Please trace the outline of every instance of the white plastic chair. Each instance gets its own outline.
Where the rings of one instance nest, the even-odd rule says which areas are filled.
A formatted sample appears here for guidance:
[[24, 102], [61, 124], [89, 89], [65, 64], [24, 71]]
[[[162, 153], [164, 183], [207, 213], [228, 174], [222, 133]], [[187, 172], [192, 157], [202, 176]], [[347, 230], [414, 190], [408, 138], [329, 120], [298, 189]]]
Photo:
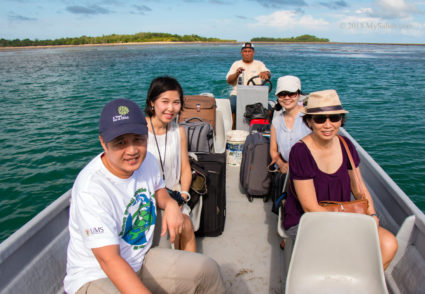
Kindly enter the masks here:
[[360, 214], [348, 213], [315, 212], [313, 213], [305, 213], [301, 219], [289, 268], [286, 284], [286, 294], [305, 293], [371, 293], [375, 294], [388, 293], [385, 282], [376, 223], [372, 217]]

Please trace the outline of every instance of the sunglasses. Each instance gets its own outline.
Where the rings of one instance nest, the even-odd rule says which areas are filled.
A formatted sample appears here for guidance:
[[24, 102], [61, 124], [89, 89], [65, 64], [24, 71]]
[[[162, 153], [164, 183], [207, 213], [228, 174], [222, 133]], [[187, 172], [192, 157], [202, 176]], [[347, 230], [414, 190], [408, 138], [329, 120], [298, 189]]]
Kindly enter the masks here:
[[277, 94], [279, 100], [280, 99], [284, 99], [287, 95], [290, 98], [295, 98], [297, 96], [298, 92], [289, 92], [283, 91]]
[[330, 121], [336, 123], [334, 122], [339, 122], [342, 118], [342, 114], [332, 114], [330, 115], [314, 115], [312, 116], [312, 120], [317, 124], [321, 124], [325, 123], [328, 118], [329, 118]]

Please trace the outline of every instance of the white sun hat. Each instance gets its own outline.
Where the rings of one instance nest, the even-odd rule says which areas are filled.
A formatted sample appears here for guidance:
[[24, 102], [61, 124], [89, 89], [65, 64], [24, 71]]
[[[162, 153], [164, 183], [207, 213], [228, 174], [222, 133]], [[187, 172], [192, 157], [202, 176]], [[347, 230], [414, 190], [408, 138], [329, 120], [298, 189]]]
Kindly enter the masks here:
[[298, 91], [301, 91], [301, 82], [299, 78], [295, 76], [289, 75], [285, 75], [287, 76], [280, 77], [277, 82], [277, 85], [275, 95], [278, 95], [279, 93], [284, 91], [294, 93]]

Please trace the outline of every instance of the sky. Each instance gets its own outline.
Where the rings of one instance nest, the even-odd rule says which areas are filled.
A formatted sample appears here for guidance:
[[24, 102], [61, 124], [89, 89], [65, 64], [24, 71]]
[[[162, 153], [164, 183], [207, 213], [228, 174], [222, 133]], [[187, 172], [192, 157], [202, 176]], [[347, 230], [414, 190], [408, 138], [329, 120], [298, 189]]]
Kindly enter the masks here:
[[247, 41], [255, 37], [266, 37], [283, 38], [309, 34], [335, 42], [413, 43], [425, 43], [425, 0], [249, 0], [109, 0], [0, 0], [0, 38], [9, 39], [53, 39], [65, 37], [98, 36], [113, 34], [134, 34], [140, 32], [158, 32], [182, 35], [195, 34], [204, 37], [215, 37], [228, 40]]

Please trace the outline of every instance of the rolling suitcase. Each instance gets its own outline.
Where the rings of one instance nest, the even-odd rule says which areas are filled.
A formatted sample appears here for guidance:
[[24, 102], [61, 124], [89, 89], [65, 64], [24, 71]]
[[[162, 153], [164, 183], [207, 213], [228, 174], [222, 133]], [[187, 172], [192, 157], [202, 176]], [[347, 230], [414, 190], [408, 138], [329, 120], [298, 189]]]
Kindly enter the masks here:
[[247, 195], [250, 202], [252, 202], [254, 196], [262, 196], [265, 203], [268, 199], [270, 190], [271, 178], [267, 168], [271, 161], [269, 150], [270, 143], [269, 142], [269, 138], [265, 137], [262, 133], [251, 133], [246, 139], [242, 153], [242, 159], [240, 171], [240, 184]]
[[226, 213], [226, 153], [196, 153], [198, 165], [199, 163], [208, 174], [207, 185], [207, 193], [203, 197], [203, 204], [199, 230], [195, 232], [196, 236], [208, 236], [212, 237], [220, 235], [224, 229]]

